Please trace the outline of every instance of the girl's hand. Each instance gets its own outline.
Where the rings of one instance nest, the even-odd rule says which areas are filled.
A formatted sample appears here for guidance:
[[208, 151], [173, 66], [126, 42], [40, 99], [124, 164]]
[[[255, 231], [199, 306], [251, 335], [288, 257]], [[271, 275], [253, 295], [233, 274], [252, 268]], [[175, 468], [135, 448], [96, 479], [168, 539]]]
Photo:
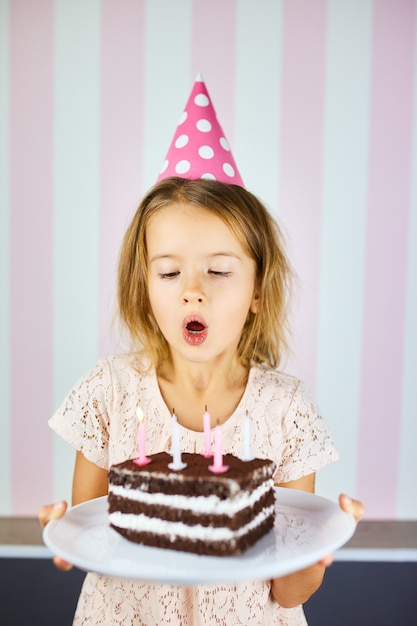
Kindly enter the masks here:
[[[61, 501], [54, 504], [49, 505], [45, 505], [40, 508], [38, 513], [38, 517], [41, 527], [44, 528], [49, 521], [63, 517], [67, 509], [67, 504], [65, 501]], [[56, 567], [62, 571], [68, 571], [74, 566], [58, 556], [54, 556], [53, 561]]]
[[355, 500], [344, 494], [339, 495], [339, 504], [342, 510], [352, 514], [357, 524], [363, 516], [365, 512], [365, 508], [363, 503], [357, 500]]
[[[339, 495], [339, 504], [342, 510], [352, 515], [357, 524], [363, 516], [365, 512], [365, 508], [362, 502], [355, 500], [344, 494]], [[333, 554], [328, 554], [319, 562], [326, 567], [330, 566], [334, 561]]]

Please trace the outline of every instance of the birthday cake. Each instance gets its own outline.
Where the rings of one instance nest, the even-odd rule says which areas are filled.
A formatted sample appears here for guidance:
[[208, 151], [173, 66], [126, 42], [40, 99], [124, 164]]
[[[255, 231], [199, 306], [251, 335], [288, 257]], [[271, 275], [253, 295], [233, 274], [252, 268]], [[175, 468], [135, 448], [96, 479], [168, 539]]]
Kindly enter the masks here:
[[179, 471], [168, 468], [173, 458], [167, 452], [150, 455], [148, 464], [140, 466], [133, 459], [112, 466], [109, 471], [109, 493], [108, 497], [110, 525], [128, 540], [144, 545], [214, 556], [233, 556], [243, 552], [253, 545], [273, 527], [275, 514], [275, 495], [273, 477], [276, 467], [272, 461], [259, 459], [244, 461], [230, 454], [223, 455], [223, 463], [229, 468], [222, 474], [213, 473], [209, 468], [213, 460], [199, 454], [183, 453], [182, 460], [187, 466]]

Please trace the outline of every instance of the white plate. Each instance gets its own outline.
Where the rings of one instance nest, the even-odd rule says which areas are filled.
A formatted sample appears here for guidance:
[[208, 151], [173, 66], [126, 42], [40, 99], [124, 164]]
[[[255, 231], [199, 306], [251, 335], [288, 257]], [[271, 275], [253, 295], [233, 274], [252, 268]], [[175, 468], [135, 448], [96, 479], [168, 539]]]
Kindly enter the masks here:
[[62, 519], [49, 522], [43, 532], [43, 539], [49, 549], [83, 570], [145, 581], [186, 585], [235, 582], [251, 579], [268, 579], [288, 574], [313, 564], [348, 541], [355, 531], [356, 525], [352, 516], [342, 511], [336, 503], [313, 494], [285, 488], [277, 488], [276, 521], [274, 528], [256, 544], [242, 555], [234, 557], [217, 557], [201, 556], [173, 550], [165, 550], [139, 545], [128, 541], [109, 526], [106, 496], [83, 503], [68, 510]]

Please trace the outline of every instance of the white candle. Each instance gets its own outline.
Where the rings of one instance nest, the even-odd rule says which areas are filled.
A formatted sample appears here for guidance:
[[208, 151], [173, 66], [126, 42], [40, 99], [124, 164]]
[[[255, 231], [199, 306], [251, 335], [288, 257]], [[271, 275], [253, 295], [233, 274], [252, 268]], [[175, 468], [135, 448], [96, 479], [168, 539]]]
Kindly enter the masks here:
[[180, 441], [180, 432], [177, 417], [173, 411], [171, 426], [172, 430], [171, 434], [172, 442], [171, 448], [173, 459], [172, 463], [167, 464], [169, 468], [176, 471], [184, 469], [188, 465], [182, 462], [182, 457]]
[[133, 461], [140, 466], [145, 465], [151, 462], [151, 459], [146, 456], [146, 434], [145, 417], [140, 407], [137, 407], [136, 414], [139, 423], [138, 436], [138, 457]]

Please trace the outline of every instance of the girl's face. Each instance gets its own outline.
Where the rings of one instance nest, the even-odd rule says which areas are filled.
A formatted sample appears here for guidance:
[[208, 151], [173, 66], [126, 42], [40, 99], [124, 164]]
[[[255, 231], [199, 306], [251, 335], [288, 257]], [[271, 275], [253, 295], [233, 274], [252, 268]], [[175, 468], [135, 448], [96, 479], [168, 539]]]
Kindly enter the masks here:
[[256, 312], [255, 283], [255, 264], [223, 221], [212, 213], [200, 208], [173, 204], [152, 216], [146, 230], [148, 261], [148, 288], [151, 307], [155, 320], [174, 354], [192, 362], [207, 363], [224, 356], [234, 357], [245, 321], [249, 311]]

